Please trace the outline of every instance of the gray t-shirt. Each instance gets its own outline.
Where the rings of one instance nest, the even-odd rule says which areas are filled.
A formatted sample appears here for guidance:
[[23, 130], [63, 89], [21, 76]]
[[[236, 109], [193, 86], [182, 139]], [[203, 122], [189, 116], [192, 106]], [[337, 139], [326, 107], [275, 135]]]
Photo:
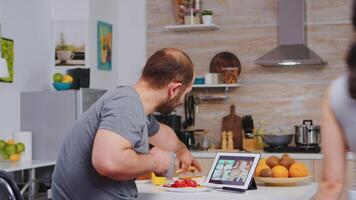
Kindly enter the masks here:
[[81, 116], [70, 131], [62, 146], [60, 154], [57, 161], [52, 179], [52, 189], [53, 199], [88, 200], [133, 199], [137, 198], [138, 192], [134, 180], [122, 181], [116, 181], [100, 175], [96, 171], [93, 166], [91, 161], [93, 144], [96, 133], [98, 129], [102, 129], [109, 130], [127, 139], [137, 153], [148, 153], [149, 149], [148, 137], [152, 136], [158, 132], [159, 128], [159, 124], [152, 115], [145, 116], [142, 103], [136, 91], [131, 87], [120, 87], [113, 90], [108, 91], [86, 112]]

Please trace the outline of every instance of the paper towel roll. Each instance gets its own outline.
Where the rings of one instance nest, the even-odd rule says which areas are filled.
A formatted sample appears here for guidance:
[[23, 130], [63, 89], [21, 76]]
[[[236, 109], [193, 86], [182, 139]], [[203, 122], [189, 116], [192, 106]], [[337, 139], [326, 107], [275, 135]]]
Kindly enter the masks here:
[[22, 132], [15, 132], [14, 135], [14, 140], [17, 142], [21, 142], [25, 144], [25, 151], [22, 155], [21, 157], [21, 161], [31, 161], [32, 159], [32, 132], [24, 131], [20, 131]]

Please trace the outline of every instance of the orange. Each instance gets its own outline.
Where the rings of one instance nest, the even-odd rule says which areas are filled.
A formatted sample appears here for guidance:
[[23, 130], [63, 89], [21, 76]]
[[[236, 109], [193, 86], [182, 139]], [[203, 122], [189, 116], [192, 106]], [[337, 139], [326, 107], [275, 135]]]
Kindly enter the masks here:
[[266, 168], [269, 169], [271, 168], [266, 164], [261, 163], [260, 165], [260, 162], [256, 168], [255, 172], [255, 176], [259, 176], [261, 171]]
[[306, 167], [303, 163], [295, 163], [290, 166], [289, 171], [291, 177], [304, 177], [308, 176], [308, 171]]
[[289, 177], [289, 173], [287, 168], [281, 165], [276, 165], [276, 166], [272, 168], [272, 177], [277, 178], [287, 178]]
[[264, 159], [260, 159], [258, 163], [258, 165], [266, 164], [264, 165], [266, 165], [267, 158], [262, 158]]
[[5, 142], [8, 144], [16, 144], [16, 142], [12, 139], [10, 139]]
[[12, 161], [16, 162], [17, 161], [20, 159], [20, 155], [18, 154], [13, 154], [9, 156], [9, 160]]
[[72, 83], [74, 79], [73, 78], [71, 75], [64, 75], [63, 78], [62, 82], [65, 83]]

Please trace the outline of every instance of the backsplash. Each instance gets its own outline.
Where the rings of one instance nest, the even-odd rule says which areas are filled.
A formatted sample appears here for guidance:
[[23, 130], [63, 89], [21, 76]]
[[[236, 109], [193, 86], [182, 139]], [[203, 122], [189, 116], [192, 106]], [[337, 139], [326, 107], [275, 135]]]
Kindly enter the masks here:
[[[171, 2], [166, 0], [148, 0], [147, 5], [147, 55], [149, 56], [157, 50], [166, 47], [173, 47], [181, 49], [189, 55], [195, 64], [197, 75], [203, 75], [209, 71], [209, 62], [215, 54], [222, 51], [229, 51], [238, 56], [242, 64], [242, 71], [239, 80], [243, 87], [229, 90], [230, 99], [224, 101], [204, 102], [199, 105], [199, 111], [196, 117], [196, 128], [207, 128], [210, 134], [218, 135], [221, 129], [221, 119], [228, 114], [230, 105], [235, 103], [237, 114], [241, 116], [247, 114], [251, 114], [255, 120], [255, 127], [261, 119], [266, 122], [267, 130], [275, 126], [280, 127], [287, 133], [294, 133], [294, 124], [301, 124], [303, 119], [313, 119], [316, 124], [320, 124], [322, 113], [321, 105], [325, 92], [332, 81], [346, 70], [344, 59], [353, 35], [350, 18], [351, 12], [351, 0], [306, 0], [307, 9], [306, 14], [307, 22], [306, 33], [307, 43], [309, 47], [329, 63], [324, 66], [313, 66], [281, 67], [277, 66], [263, 67], [254, 64], [253, 61], [277, 45], [277, 0], [203, 0], [203, 9], [208, 9], [214, 12], [214, 22], [221, 28], [213, 31], [193, 31], [179, 32], [167, 31], [163, 26], [175, 24]], [[223, 94], [223, 89], [208, 90], [213, 94]], [[201, 89], [193, 89], [198, 93], [206, 93]], [[215, 142], [219, 143], [220, 139], [217, 135]], [[178, 111], [183, 114], [181, 107]]]

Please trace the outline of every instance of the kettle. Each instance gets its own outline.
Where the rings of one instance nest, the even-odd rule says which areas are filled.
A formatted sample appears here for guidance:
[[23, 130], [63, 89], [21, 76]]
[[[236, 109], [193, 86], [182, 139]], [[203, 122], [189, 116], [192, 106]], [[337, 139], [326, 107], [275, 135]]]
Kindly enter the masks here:
[[295, 142], [297, 146], [319, 146], [319, 145], [321, 141], [320, 130], [320, 126], [318, 125], [313, 125], [313, 121], [311, 120], [303, 120], [303, 125], [296, 125], [295, 128]]

